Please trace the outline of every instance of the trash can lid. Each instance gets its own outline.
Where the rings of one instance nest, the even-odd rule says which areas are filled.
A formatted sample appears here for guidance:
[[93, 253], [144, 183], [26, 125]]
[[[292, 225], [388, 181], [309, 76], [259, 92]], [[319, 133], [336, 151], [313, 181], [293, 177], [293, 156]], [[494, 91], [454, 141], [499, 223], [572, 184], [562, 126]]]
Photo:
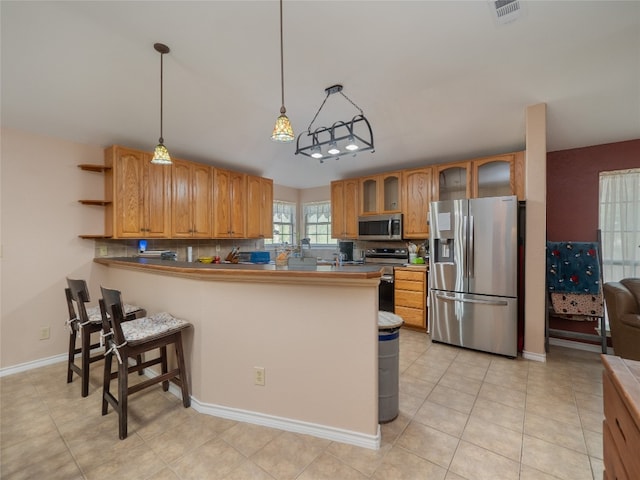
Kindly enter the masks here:
[[391, 329], [400, 327], [405, 321], [399, 316], [391, 312], [383, 311], [378, 311], [378, 325], [379, 329]]

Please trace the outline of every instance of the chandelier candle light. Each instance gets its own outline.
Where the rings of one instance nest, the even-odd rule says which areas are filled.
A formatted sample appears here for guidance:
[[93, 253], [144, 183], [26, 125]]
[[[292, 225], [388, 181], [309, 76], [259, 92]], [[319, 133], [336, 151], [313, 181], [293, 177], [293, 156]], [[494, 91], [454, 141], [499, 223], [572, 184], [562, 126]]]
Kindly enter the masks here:
[[284, 103], [284, 78], [283, 55], [283, 1], [280, 0], [280, 48], [281, 70], [281, 103], [280, 114], [277, 119], [271, 136], [272, 140], [282, 142], [290, 142], [294, 140], [295, 136], [290, 122], [286, 114], [286, 109]]
[[169, 46], [159, 43], [154, 43], [154, 49], [161, 54], [160, 71], [160, 132], [159, 143], [155, 148], [153, 157], [150, 163], [165, 165], [170, 165], [172, 162], [168, 150], [164, 145], [163, 132], [163, 56], [170, 52]]
[[[374, 145], [372, 129], [361, 108], [344, 94], [342, 85], [334, 85], [325, 89], [326, 96], [320, 107], [313, 118], [306, 132], [302, 132], [297, 139], [297, 146], [295, 154], [300, 154], [317, 159], [324, 164], [324, 158], [333, 158], [337, 159], [341, 156], [349, 154], [354, 156], [359, 151], [374, 151]], [[337, 121], [330, 127], [319, 127], [312, 132], [311, 127], [325, 104], [329, 96], [335, 93], [339, 93], [361, 113], [355, 116], [349, 121]], [[306, 142], [310, 143], [306, 146], [300, 146]]]

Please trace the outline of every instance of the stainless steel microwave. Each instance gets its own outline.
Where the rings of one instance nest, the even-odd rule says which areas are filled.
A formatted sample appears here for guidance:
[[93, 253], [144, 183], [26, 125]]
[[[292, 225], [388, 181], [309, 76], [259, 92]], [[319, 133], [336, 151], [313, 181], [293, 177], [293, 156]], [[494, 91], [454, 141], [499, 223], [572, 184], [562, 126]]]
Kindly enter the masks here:
[[380, 215], [360, 216], [358, 219], [358, 240], [402, 240], [402, 214], [389, 214], [387, 215]]

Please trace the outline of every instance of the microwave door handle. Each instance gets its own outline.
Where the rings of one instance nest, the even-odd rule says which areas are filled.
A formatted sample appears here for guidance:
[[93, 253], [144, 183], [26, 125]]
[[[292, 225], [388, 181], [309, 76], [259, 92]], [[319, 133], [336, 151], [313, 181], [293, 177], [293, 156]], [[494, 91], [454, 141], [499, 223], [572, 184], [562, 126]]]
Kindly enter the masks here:
[[389, 218], [388, 223], [388, 237], [391, 238], [392, 236], [392, 220], [393, 219]]

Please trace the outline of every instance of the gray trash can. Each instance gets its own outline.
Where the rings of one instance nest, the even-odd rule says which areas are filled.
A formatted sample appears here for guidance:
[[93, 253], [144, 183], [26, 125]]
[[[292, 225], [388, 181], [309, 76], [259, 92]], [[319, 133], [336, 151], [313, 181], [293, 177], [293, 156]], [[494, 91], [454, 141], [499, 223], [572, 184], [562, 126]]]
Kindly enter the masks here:
[[378, 346], [379, 378], [378, 390], [379, 404], [379, 423], [385, 423], [390, 422], [398, 416], [399, 410], [399, 330], [404, 321], [401, 317], [390, 312], [383, 311], [379, 311], [378, 318], [379, 341]]

